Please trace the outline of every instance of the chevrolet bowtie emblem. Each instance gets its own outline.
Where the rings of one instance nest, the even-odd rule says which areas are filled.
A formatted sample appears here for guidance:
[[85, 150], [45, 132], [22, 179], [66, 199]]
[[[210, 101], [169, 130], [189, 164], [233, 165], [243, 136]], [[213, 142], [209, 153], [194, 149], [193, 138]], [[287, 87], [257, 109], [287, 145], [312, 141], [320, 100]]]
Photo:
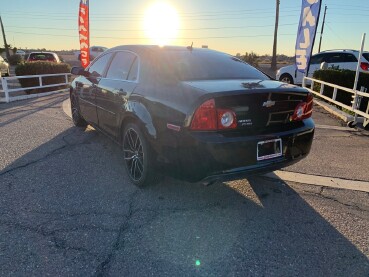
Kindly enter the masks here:
[[262, 106], [267, 108], [271, 107], [275, 105], [275, 101], [267, 100], [269, 101], [264, 102]]

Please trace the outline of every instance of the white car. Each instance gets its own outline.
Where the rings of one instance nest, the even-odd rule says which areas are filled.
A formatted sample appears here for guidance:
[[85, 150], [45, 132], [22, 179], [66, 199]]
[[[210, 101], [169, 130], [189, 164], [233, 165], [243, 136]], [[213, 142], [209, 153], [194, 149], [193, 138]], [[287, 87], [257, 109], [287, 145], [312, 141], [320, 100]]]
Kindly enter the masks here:
[[[91, 46], [90, 49], [90, 58], [91, 62], [93, 60], [102, 53], [108, 49], [107, 47], [99, 46]], [[80, 51], [76, 51], [75, 54], [75, 55], [79, 61], [80, 59]]]
[[0, 56], [0, 68], [1, 76], [9, 76], [10, 72], [9, 74], [9, 66], [8, 62], [7, 62], [3, 59], [4, 58]]
[[[325, 66], [328, 68], [342, 69], [346, 69], [356, 71], [358, 60], [359, 55], [359, 51], [353, 50], [346, 50], [329, 50], [321, 52], [312, 56], [310, 62], [310, 66], [309, 70], [308, 77], [313, 77], [314, 72], [320, 69], [322, 63], [325, 62]], [[293, 84], [302, 84], [303, 77], [304, 75], [296, 69], [295, 65], [291, 65], [289, 66], [283, 67], [278, 70], [276, 75], [276, 79], [286, 83]], [[363, 52], [363, 56], [361, 59], [360, 72], [369, 72], [369, 52]]]
[[23, 59], [25, 57], [26, 53], [25, 51], [18, 49], [15, 54], [18, 55], [20, 55]]
[[42, 52], [31, 52], [28, 56], [26, 61], [28, 62], [32, 62], [43, 61], [59, 63], [61, 62], [60, 59], [56, 53], [52, 52], [46, 52], [40, 51]]

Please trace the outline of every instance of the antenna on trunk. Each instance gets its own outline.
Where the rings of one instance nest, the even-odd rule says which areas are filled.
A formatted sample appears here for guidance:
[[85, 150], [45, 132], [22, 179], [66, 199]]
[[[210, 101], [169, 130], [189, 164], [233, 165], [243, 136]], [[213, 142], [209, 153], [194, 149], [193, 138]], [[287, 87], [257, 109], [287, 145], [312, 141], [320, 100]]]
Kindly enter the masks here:
[[193, 50], [193, 43], [192, 41], [191, 46], [188, 46], [187, 49], [191, 51]]

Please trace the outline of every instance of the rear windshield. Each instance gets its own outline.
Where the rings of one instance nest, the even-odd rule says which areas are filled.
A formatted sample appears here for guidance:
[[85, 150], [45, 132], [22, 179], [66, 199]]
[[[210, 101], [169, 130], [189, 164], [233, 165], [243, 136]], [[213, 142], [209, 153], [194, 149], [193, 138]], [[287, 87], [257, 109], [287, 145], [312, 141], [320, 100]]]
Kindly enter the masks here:
[[193, 51], [163, 51], [155, 58], [154, 65], [157, 69], [162, 78], [173, 78], [173, 77], [182, 81], [201, 80], [234, 79], [259, 79], [264, 80], [269, 79], [267, 76], [253, 67], [232, 56], [223, 53], [198, 50], [194, 49]]
[[32, 61], [56, 61], [55, 56], [49, 53], [31, 53], [29, 57], [29, 60]]
[[363, 53], [362, 55], [368, 62], [369, 60], [369, 53]]

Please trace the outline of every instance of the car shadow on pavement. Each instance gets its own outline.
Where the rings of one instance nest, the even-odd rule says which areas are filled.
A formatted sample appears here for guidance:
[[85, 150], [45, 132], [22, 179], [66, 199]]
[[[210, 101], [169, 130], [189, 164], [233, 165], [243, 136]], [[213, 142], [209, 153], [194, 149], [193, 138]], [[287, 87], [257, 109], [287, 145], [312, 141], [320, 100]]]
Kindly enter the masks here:
[[0, 275], [34, 275], [159, 276], [272, 276], [366, 276], [369, 272], [368, 258], [310, 205], [293, 189], [284, 183], [258, 178], [216, 184], [208, 187], [198, 184], [192, 184], [169, 178], [165, 178], [157, 184], [143, 188], [138, 188], [131, 184], [123, 166], [123, 158], [118, 147], [105, 137], [90, 129], [83, 130], [73, 127], [15, 161], [0, 172]]
[[[7, 109], [4, 104], [0, 104], [0, 127], [4, 127], [5, 125], [9, 124], [26, 117], [34, 113], [44, 110], [49, 109], [55, 106], [59, 103], [61, 103], [69, 97], [68, 94], [65, 94], [65, 97], [61, 98], [59, 93], [51, 96], [50, 95], [47, 99], [43, 100], [36, 98], [32, 98], [20, 101], [11, 102], [6, 104]], [[2, 122], [1, 116], [9, 115], [11, 114], [20, 114], [19, 116], [15, 117], [10, 120]], [[37, 106], [33, 106], [32, 103], [37, 101]], [[45, 105], [41, 105], [43, 101], [45, 102]], [[54, 101], [50, 102], [50, 99], [54, 99]]]

